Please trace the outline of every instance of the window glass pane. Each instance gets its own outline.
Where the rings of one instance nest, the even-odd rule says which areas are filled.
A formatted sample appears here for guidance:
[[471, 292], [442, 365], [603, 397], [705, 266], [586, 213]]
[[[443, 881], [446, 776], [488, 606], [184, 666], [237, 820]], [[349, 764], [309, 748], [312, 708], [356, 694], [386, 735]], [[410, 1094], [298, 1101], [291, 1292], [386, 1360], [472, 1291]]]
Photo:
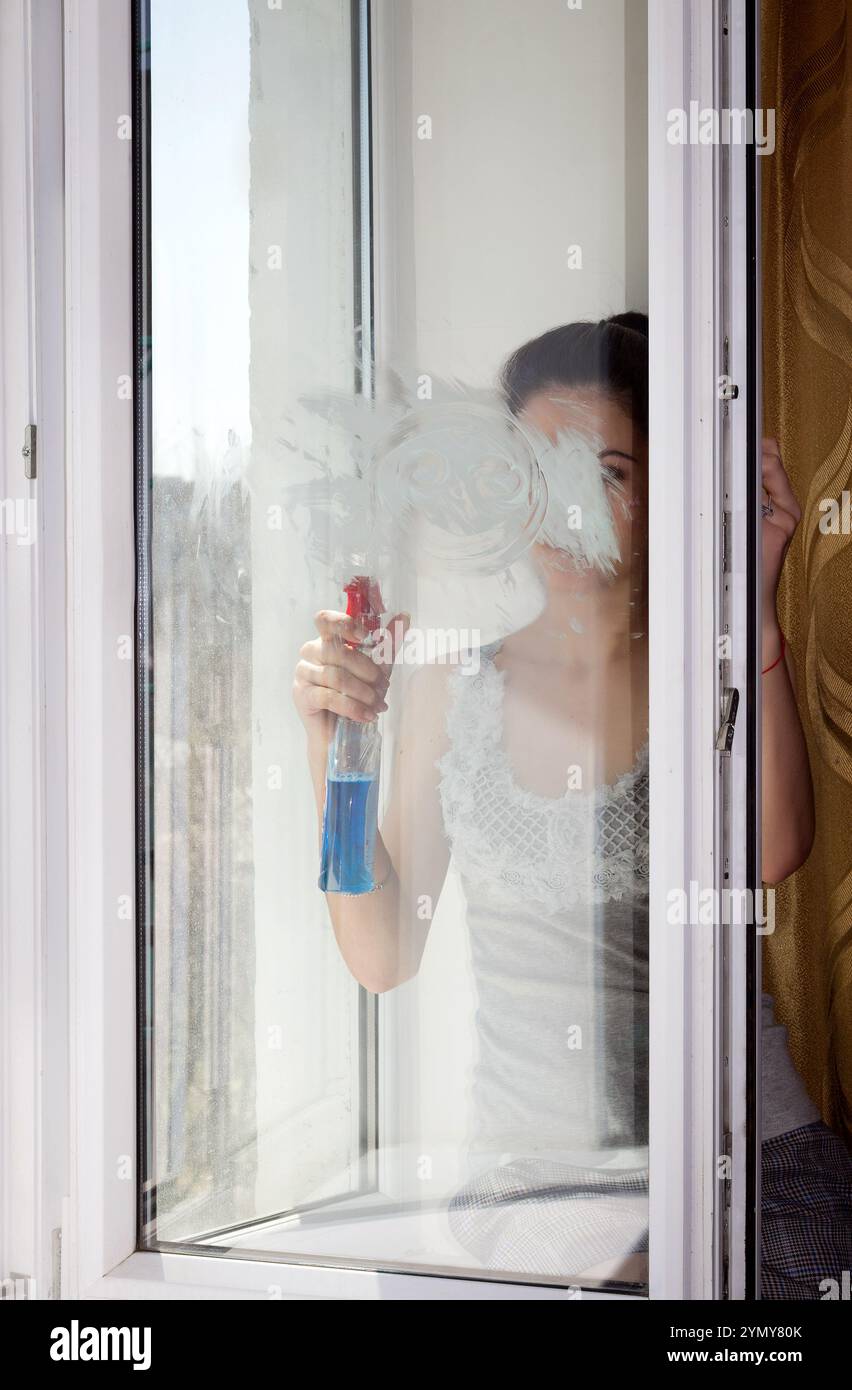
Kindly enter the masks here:
[[150, 297], [150, 374], [147, 379], [151, 636], [140, 691], [146, 923], [145, 984], [145, 1238], [450, 1272], [644, 1287], [647, 1273], [647, 304], [646, 9], [642, 0], [598, 0], [577, 10], [554, 0], [285, 0], [153, 0], [141, 9], [140, 80], [150, 64], [150, 204], [136, 259]]

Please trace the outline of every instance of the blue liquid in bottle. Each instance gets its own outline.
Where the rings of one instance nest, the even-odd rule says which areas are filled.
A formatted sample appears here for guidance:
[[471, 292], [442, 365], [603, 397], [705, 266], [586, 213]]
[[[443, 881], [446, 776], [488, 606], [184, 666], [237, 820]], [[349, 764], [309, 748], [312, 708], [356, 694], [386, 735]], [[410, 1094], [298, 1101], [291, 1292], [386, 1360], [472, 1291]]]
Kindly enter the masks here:
[[[381, 736], [377, 722], [355, 721], [340, 716], [337, 720], [328, 752], [319, 888], [326, 893], [366, 894], [374, 889], [374, 858], [377, 829], [378, 793], [381, 750]], [[378, 584], [367, 575], [356, 575], [346, 587], [348, 616], [358, 619], [371, 635], [378, 628], [383, 605]], [[369, 636], [359, 650], [369, 651]]]
[[377, 816], [378, 776], [353, 773], [327, 777], [322, 850], [319, 886], [322, 891], [356, 894], [370, 892], [374, 886], [373, 871]]

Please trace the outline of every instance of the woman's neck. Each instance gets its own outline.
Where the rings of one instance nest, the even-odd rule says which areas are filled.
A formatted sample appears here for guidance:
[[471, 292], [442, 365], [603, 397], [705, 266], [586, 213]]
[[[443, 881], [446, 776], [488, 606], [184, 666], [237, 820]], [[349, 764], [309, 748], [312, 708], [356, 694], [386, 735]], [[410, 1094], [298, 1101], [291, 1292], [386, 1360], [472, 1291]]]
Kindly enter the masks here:
[[507, 639], [506, 645], [515, 657], [532, 662], [591, 670], [631, 660], [647, 651], [647, 621], [642, 606], [634, 600], [630, 576], [626, 575], [613, 582], [597, 584], [585, 582], [581, 584], [560, 583], [548, 586], [546, 605], [537, 618], [526, 628]]

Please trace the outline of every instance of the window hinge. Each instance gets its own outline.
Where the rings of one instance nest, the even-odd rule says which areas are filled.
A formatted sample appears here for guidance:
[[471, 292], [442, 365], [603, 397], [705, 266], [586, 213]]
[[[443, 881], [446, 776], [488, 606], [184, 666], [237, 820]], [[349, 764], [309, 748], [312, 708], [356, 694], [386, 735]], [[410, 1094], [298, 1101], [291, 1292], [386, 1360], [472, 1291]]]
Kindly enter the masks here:
[[722, 706], [722, 721], [716, 739], [715, 747], [718, 752], [725, 754], [729, 753], [733, 742], [739, 699], [739, 694], [737, 688], [726, 688], [723, 693]]
[[24, 461], [24, 472], [27, 479], [34, 480], [37, 476], [37, 428], [35, 424], [27, 424], [25, 431], [25, 439], [22, 454]]

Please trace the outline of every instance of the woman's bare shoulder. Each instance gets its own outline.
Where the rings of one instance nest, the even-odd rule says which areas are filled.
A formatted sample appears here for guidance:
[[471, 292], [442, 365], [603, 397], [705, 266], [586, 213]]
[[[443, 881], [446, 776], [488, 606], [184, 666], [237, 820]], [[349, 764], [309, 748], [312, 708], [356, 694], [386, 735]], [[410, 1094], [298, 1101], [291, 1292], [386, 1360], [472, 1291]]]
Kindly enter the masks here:
[[415, 665], [406, 672], [402, 702], [402, 733], [428, 738], [431, 743], [446, 740], [446, 716], [452, 697], [453, 684], [456, 677], [466, 672], [468, 667], [464, 660], [448, 660], [441, 662], [432, 662]]
[[444, 710], [449, 696], [449, 685], [453, 672], [458, 669], [458, 664], [430, 662], [416, 665], [407, 669], [404, 678], [406, 706], [415, 706], [423, 712], [431, 708], [437, 713]]

